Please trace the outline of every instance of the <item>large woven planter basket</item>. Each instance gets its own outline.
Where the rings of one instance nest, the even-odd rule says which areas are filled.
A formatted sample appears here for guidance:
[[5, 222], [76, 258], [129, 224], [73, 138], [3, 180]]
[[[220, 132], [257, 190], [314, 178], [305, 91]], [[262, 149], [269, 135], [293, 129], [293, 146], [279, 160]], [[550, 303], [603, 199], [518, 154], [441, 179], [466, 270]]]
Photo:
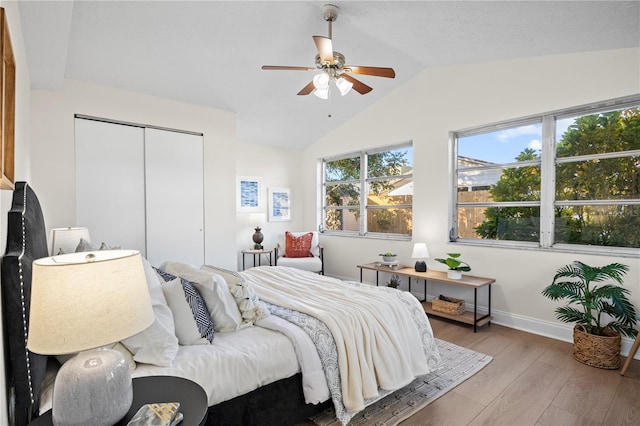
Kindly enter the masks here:
[[574, 328], [573, 337], [574, 341], [573, 346], [573, 354], [575, 359], [582, 363], [595, 367], [605, 369], [617, 369], [620, 365], [621, 337], [618, 333], [605, 329], [603, 337], [587, 333], [584, 325], [576, 325]]

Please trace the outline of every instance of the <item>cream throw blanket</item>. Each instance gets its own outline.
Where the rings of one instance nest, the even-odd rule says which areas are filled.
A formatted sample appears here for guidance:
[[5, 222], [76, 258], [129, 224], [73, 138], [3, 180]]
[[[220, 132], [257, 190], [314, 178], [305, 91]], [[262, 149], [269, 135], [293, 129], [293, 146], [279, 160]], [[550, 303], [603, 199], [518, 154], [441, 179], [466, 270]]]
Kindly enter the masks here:
[[378, 397], [378, 387], [384, 390], [396, 390], [408, 384], [417, 376], [427, 374], [430, 370], [420, 334], [407, 308], [398, 298], [381, 288], [366, 286], [362, 287], [354, 286], [339, 280], [288, 267], [264, 267], [250, 268], [240, 274], [253, 286], [260, 299], [290, 309], [299, 311], [315, 317], [325, 323], [333, 335], [337, 348], [344, 407], [352, 414], [365, 408], [364, 400]]

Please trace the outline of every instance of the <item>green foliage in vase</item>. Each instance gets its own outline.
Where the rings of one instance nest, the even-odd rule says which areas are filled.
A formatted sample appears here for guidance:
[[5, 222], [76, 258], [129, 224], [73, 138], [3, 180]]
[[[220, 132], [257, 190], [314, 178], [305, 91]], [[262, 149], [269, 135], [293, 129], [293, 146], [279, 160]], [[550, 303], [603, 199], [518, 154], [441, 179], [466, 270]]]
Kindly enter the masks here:
[[450, 270], [456, 270], [464, 272], [469, 272], [471, 269], [470, 265], [467, 263], [458, 259], [462, 255], [459, 253], [446, 253], [449, 257], [445, 259], [443, 258], [435, 258], [435, 260], [448, 266]]

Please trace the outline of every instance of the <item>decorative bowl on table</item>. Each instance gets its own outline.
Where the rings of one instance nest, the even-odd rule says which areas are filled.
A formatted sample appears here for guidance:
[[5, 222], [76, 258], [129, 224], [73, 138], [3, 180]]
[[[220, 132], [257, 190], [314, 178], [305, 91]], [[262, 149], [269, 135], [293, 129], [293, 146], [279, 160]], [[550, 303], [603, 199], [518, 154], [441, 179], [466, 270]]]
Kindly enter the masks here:
[[380, 254], [380, 256], [382, 256], [384, 262], [395, 262], [396, 260], [397, 255], [396, 254], [386, 253], [384, 254]]

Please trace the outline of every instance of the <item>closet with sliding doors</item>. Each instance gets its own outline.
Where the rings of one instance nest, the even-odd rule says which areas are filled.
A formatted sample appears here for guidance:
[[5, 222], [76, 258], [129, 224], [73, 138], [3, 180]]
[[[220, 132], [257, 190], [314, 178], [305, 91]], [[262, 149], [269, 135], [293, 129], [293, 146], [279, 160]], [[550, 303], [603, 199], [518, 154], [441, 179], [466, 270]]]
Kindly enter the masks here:
[[76, 226], [87, 226], [93, 243], [139, 250], [155, 267], [167, 260], [181, 261], [195, 265], [204, 264], [203, 138], [201, 134], [106, 120], [78, 115], [75, 120], [76, 216]]

